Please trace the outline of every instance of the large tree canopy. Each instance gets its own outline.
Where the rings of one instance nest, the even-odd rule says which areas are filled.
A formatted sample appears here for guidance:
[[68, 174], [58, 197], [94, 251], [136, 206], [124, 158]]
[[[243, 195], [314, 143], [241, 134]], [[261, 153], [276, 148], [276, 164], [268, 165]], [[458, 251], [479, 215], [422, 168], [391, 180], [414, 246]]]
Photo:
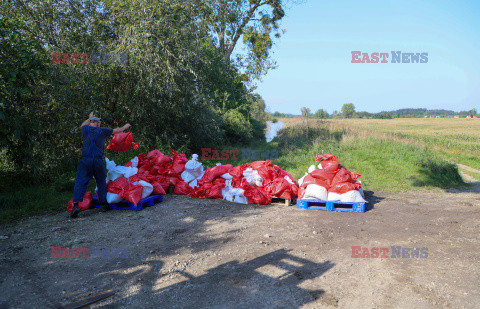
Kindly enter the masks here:
[[[205, 17], [210, 28], [211, 32], [215, 34], [215, 42], [226, 59], [234, 61], [236, 65], [244, 69], [249, 78], [257, 78], [266, 73], [268, 69], [274, 67], [274, 63], [269, 54], [273, 44], [272, 34], [275, 37], [280, 37], [281, 33], [279, 22], [285, 16], [284, 7], [281, 0], [206, 0], [208, 12]], [[238, 44], [241, 37], [246, 49], [246, 53], [236, 53], [236, 59], [231, 59]]]
[[[264, 103], [260, 96], [251, 93], [245, 84], [245, 75], [224, 55], [227, 50], [219, 47], [216, 36], [211, 32], [213, 13], [216, 4], [221, 5], [223, 1], [171, 0], [167, 1], [75, 0], [41, 1], [11, 0], [0, 7], [1, 24], [0, 29], [1, 100], [0, 105], [0, 144], [5, 145], [9, 160], [13, 161], [19, 170], [42, 173], [72, 169], [76, 161], [81, 144], [78, 127], [91, 111], [101, 116], [106, 126], [114, 127], [129, 121], [133, 126], [135, 136], [146, 149], [168, 144], [174, 147], [184, 146], [192, 152], [201, 148], [230, 144], [245, 144], [254, 139], [263, 139], [265, 126]], [[128, 62], [90, 63], [51, 63], [52, 50], [68, 54], [101, 52], [128, 54]], [[267, 4], [252, 2], [256, 13]], [[242, 31], [256, 31], [248, 21]], [[276, 17], [272, 16], [264, 25], [271, 24]], [[232, 9], [238, 2], [232, 2], [228, 9]], [[225, 39], [224, 43], [231, 45], [232, 41]], [[271, 8], [276, 3], [267, 1]]]

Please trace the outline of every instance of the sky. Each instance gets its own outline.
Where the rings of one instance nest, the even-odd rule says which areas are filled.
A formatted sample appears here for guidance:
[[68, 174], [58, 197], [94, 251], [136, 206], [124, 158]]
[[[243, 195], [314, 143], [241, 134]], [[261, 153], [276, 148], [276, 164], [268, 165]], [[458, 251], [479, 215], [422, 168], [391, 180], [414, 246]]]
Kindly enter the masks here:
[[[340, 111], [343, 104], [352, 102], [358, 111], [378, 112], [407, 108], [447, 109], [457, 111], [474, 109], [480, 110], [480, 1], [411, 1], [407, 0], [397, 1], [333, 1], [305, 0], [299, 4], [288, 4], [281, 26], [287, 32], [274, 44], [272, 57], [277, 61], [278, 68], [270, 71], [263, 77], [256, 90], [265, 100], [269, 112], [300, 114], [301, 107], [309, 107], [313, 113], [321, 108], [331, 113], [335, 110]], [[428, 53], [428, 63], [391, 63], [391, 51], [400, 51], [404, 53]], [[389, 53], [388, 63], [352, 63], [352, 50], [364, 53]]]

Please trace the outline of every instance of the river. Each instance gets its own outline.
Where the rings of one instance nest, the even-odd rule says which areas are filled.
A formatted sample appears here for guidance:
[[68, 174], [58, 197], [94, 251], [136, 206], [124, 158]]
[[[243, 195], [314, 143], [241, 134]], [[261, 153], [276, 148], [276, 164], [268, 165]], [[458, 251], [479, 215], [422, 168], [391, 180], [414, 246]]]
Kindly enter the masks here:
[[272, 121], [267, 121], [266, 140], [267, 142], [271, 142], [276, 135], [277, 137], [278, 132], [284, 127], [284, 123], [279, 121], [275, 123], [271, 122]]

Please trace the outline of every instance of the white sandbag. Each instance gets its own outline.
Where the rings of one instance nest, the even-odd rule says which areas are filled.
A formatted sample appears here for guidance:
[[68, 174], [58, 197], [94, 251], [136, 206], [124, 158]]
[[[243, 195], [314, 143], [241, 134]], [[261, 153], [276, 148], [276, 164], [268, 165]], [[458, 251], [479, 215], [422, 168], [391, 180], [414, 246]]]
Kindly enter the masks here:
[[305, 175], [298, 180], [299, 187], [300, 186], [301, 186], [304, 180], [304, 179], [308, 174], [309, 173], [305, 173]]
[[203, 165], [199, 162], [198, 161], [198, 156], [197, 154], [193, 154], [192, 157], [192, 159], [185, 164], [185, 170], [189, 171], [188, 172], [196, 177], [199, 177], [203, 172]]
[[245, 196], [241, 195], [242, 196], [236, 195], [235, 194], [233, 202], [243, 204], [248, 204], [248, 200]]
[[327, 196], [328, 194], [327, 189], [319, 185], [313, 184], [311, 184], [306, 187], [305, 193], [303, 199], [319, 199], [325, 201], [327, 200]]
[[243, 172], [244, 177], [249, 185], [254, 185], [255, 183], [255, 178], [254, 171], [253, 169], [249, 167], [250, 168], [245, 169]]
[[253, 168], [247, 168], [243, 173], [243, 174], [249, 185], [261, 187], [263, 186], [263, 178], [259, 175], [257, 171], [252, 169]]
[[197, 181], [201, 179], [203, 176], [205, 172], [206, 171], [202, 171], [200, 175], [201, 176], [199, 176], [190, 182], [189, 181], [189, 185], [193, 188], [196, 186], [198, 186]]
[[230, 201], [233, 201], [234, 197], [232, 193], [233, 188], [230, 186], [224, 186], [226, 187], [222, 188], [222, 193], [223, 199]]
[[341, 199], [341, 194], [340, 194], [333, 192], [328, 192], [327, 200], [330, 201], [340, 201]]
[[355, 190], [351, 190], [353, 191], [349, 191], [343, 194], [341, 194], [341, 198], [340, 201], [343, 202], [360, 203], [364, 203], [366, 202], [361, 195], [359, 191]]
[[199, 176], [194, 175], [189, 172], [189, 170], [184, 170], [186, 171], [182, 172], [181, 177], [186, 183], [189, 183], [196, 179]]
[[314, 172], [313, 171], [317, 168], [316, 167], [315, 165], [311, 165], [308, 169], [308, 173]]
[[248, 200], [244, 195], [244, 189], [238, 188], [232, 188], [231, 190], [231, 194], [234, 196], [233, 201], [233, 202], [243, 204], [248, 204]]
[[229, 180], [233, 179], [233, 176], [228, 173], [224, 173], [226, 174], [221, 175], [221, 177], [227, 180]]
[[138, 166], [139, 159], [138, 158], [138, 157], [135, 157], [131, 160], [129, 161], [132, 163], [132, 167], [135, 168], [139, 167]]
[[116, 203], [122, 202], [123, 198], [116, 194], [109, 192], [107, 192], [106, 199], [107, 203], [111, 204]]
[[133, 183], [135, 185], [139, 184], [143, 186], [142, 197], [142, 199], [147, 197], [150, 196], [153, 191], [153, 185], [145, 181], [141, 180], [138, 181]]
[[[138, 169], [137, 167], [133, 167], [117, 166], [113, 160], [109, 160], [108, 158], [105, 158], [106, 162], [107, 170], [107, 182], [115, 180], [120, 177], [124, 177], [128, 179], [129, 177], [137, 174], [138, 173]], [[132, 159], [132, 166], [133, 164], [133, 160], [136, 158]], [[138, 164], [138, 157], [137, 159], [137, 166]]]
[[365, 197], [363, 189], [363, 185], [361, 181], [360, 180], [356, 180], [361, 184], [362, 184], [362, 187], [358, 190], [364, 199], [364, 197]]
[[112, 170], [116, 167], [116, 163], [112, 160], [109, 160], [109, 159], [105, 157], [106, 165], [107, 172], [108, 171]]
[[197, 180], [199, 179], [196, 179], [194, 180], [189, 183], [188, 183], [190, 187], [195, 188], [197, 185], [198, 187]]

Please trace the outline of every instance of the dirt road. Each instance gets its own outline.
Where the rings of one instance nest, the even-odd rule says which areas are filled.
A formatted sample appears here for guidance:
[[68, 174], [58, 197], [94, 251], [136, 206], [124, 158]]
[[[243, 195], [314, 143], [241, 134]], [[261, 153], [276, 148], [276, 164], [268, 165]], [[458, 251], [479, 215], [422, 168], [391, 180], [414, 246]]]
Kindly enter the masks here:
[[[123, 308], [408, 308], [479, 308], [480, 304], [480, 194], [457, 191], [453, 193], [433, 193], [395, 194], [366, 192], [372, 208], [365, 213], [345, 213], [296, 209], [278, 204], [267, 206], [239, 205], [219, 200], [202, 200], [181, 196], [167, 195], [162, 203], [139, 212], [117, 210], [104, 213], [93, 210], [82, 213], [77, 221], [68, 219], [66, 213], [28, 218], [7, 227], [0, 227], [0, 289], [0, 308], [26, 308], [57, 307], [112, 288], [117, 291], [115, 295], [97, 303], [92, 307]], [[88, 258], [52, 258], [52, 246], [89, 248]], [[387, 258], [352, 258], [352, 246], [388, 248]], [[411, 248], [426, 248], [427, 257], [392, 257], [392, 247]], [[126, 249], [121, 256], [112, 258], [91, 256], [96, 247]]]

